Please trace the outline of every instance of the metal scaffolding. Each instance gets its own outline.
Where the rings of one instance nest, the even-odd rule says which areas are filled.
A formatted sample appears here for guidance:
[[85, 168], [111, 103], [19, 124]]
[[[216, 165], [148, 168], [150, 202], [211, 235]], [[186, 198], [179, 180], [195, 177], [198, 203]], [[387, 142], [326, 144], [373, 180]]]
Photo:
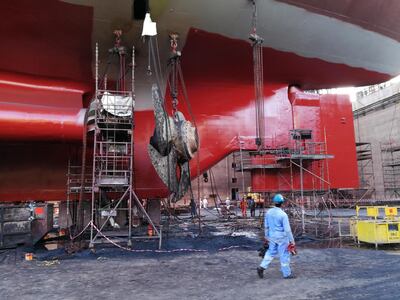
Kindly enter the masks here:
[[[121, 32], [114, 32], [117, 37], [115, 46], [109, 50], [110, 57], [103, 77], [99, 78], [99, 49], [96, 43], [95, 68], [95, 92], [94, 99], [91, 103], [86, 116], [86, 129], [82, 158], [82, 167], [68, 166], [68, 214], [73, 210], [69, 208], [75, 206], [76, 216], [72, 216], [71, 220], [77, 224], [78, 232], [87, 228], [90, 230], [90, 238], [89, 247], [93, 248], [96, 243], [110, 243], [120, 247], [120, 242], [125, 242], [128, 247], [132, 247], [132, 240], [149, 238], [158, 239], [160, 248], [162, 238], [161, 227], [157, 227], [147, 212], [144, 203], [135, 194], [134, 179], [135, 174], [134, 161], [135, 98], [134, 79], [135, 53], [132, 47], [131, 75], [127, 76], [126, 66], [128, 56], [127, 49], [119, 44]], [[118, 58], [118, 79], [111, 90], [107, 85], [107, 72], [113, 56]], [[134, 236], [132, 231], [137, 227], [140, 219], [146, 219], [149, 225], [148, 231], [152, 232], [148, 235]], [[90, 201], [90, 216], [84, 216], [86, 201], [89, 197]], [[79, 195], [78, 205], [72, 199]], [[86, 165], [85, 160], [93, 162]], [[90, 219], [86, 227], [82, 226]], [[125, 77], [130, 77], [130, 85], [129, 80]]]
[[[318, 142], [306, 141], [305, 136], [311, 136], [311, 130], [302, 130], [291, 130], [290, 134], [294, 141], [291, 147], [285, 146], [272, 149], [267, 149], [260, 151], [242, 151], [242, 148], [238, 153], [234, 153], [234, 160], [240, 161], [240, 164], [235, 164], [235, 172], [251, 171], [259, 169], [264, 170], [272, 170], [281, 171], [290, 169], [290, 178], [284, 179], [286, 187], [279, 188], [283, 192], [306, 192], [300, 179], [300, 188], [296, 189], [294, 186], [293, 175], [293, 169], [298, 168], [301, 179], [306, 172], [316, 178], [313, 182], [313, 187], [310, 191], [324, 191], [329, 189], [329, 181], [327, 167], [327, 160], [333, 158], [333, 155], [327, 154], [326, 142]], [[257, 156], [262, 157], [266, 155], [272, 155], [274, 162], [267, 162], [259, 159], [255, 159]], [[317, 162], [310, 168], [303, 167], [305, 162]], [[283, 174], [277, 174], [282, 178]]]
[[[314, 219], [324, 214], [330, 215], [329, 208], [334, 205], [332, 200], [333, 196], [330, 189], [330, 185], [328, 167], [328, 160], [334, 157], [328, 154], [326, 142], [312, 141], [312, 131], [304, 129], [296, 129], [289, 132], [291, 142], [289, 147], [288, 145], [273, 149], [267, 149], [260, 151], [244, 151], [234, 154], [234, 160], [241, 162], [235, 165], [235, 171], [237, 172], [261, 170], [263, 175], [269, 171], [276, 172], [276, 176], [279, 176], [279, 183], [278, 192], [285, 194], [290, 200], [292, 214], [297, 219], [301, 221], [301, 233], [306, 233], [306, 217], [312, 210]], [[305, 173], [312, 178], [312, 188], [305, 189], [304, 182]], [[299, 174], [299, 181], [295, 185], [295, 172]], [[265, 195], [269, 192], [267, 190], [262, 193]]]
[[[375, 179], [373, 162], [372, 155], [372, 150], [371, 143], [365, 142], [356, 142], [356, 147], [357, 159], [359, 175], [359, 189], [362, 193], [361, 197], [366, 198], [375, 198]], [[356, 194], [356, 198], [359, 198]]]
[[[92, 190], [92, 168], [85, 168], [85, 170], [82, 170], [82, 166], [72, 165], [70, 157], [68, 162], [67, 175], [67, 191], [66, 214], [66, 224], [67, 228], [71, 230], [73, 226], [76, 226], [78, 219], [78, 214], [77, 212], [78, 204], [81, 192], [82, 191], [83, 200], [89, 203]], [[83, 175], [83, 182], [82, 179], [82, 173]]]
[[383, 177], [383, 182], [385, 193], [385, 197], [391, 199], [400, 197], [400, 145], [393, 143], [380, 143], [381, 150], [381, 154]]

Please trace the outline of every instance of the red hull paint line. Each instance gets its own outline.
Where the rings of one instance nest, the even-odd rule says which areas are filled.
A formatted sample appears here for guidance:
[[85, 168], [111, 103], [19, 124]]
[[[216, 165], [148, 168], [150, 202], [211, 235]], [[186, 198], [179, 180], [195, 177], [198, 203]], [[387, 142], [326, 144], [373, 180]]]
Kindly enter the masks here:
[[72, 141], [81, 141], [83, 136], [83, 128], [85, 109], [67, 108], [42, 106], [38, 106], [26, 104], [17, 104], [0, 102], [0, 140], [13, 141], [27, 141], [31, 140], [40, 141], [53, 141], [57, 140]]
[[41, 90], [50, 92], [73, 93], [83, 94], [89, 92], [92, 88], [90, 79], [89, 81], [81, 82], [69, 80], [62, 80], [55, 77], [45, 77], [37, 75], [31, 75], [19, 73], [0, 71], [0, 88], [1, 90], [5, 89], [26, 90], [32, 93], [33, 91]]
[[[264, 46], [264, 74], [265, 82], [286, 83], [290, 85], [297, 85], [304, 89], [312, 89], [336, 87], [343, 86], [366, 85], [389, 80], [391, 75], [370, 71], [341, 64], [327, 62], [320, 59], [303, 57], [292, 53], [280, 51], [270, 48]], [[191, 64], [193, 68], [184, 71], [195, 72], [193, 75], [198, 80], [211, 76], [220, 84], [234, 80], [248, 83], [252, 82], [252, 54], [250, 45], [245, 41], [227, 38], [223, 36], [207, 32], [197, 29], [191, 29], [188, 35], [183, 57], [184, 60], [195, 59], [195, 62]]]
[[0, 72], [0, 140], [21, 141], [28, 141], [32, 140], [45, 141], [59, 141], [63, 140], [72, 141], [82, 139], [82, 128], [84, 116], [83, 102], [86, 97], [90, 95], [88, 85], [77, 82], [73, 82], [64, 80], [58, 80], [21, 74], [17, 74], [6, 72]]
[[311, 12], [338, 19], [359, 26], [363, 28], [386, 36], [396, 40], [400, 42], [400, 21], [398, 16], [400, 15], [400, 6], [398, 0], [334, 0], [276, 0], [279, 1], [303, 8]]

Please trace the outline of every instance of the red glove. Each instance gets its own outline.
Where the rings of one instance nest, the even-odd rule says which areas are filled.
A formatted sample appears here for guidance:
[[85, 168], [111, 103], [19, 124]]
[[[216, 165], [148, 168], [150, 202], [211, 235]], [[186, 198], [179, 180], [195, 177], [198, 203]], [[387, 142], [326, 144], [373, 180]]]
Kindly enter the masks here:
[[293, 243], [289, 243], [288, 247], [287, 248], [288, 252], [293, 255], [296, 255], [297, 254], [297, 250], [295, 244]]

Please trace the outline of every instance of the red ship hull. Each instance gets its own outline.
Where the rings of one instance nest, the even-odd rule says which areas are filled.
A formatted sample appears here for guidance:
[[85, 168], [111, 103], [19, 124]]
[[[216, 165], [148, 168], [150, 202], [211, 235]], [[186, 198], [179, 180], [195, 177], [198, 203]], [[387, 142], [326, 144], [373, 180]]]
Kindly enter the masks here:
[[[99, 29], [98, 7], [82, 6], [54, 0], [46, 0], [38, 2], [23, 1], [2, 1], [0, 5], [1, 24], [0, 35], [8, 46], [0, 48], [0, 158], [0, 201], [65, 200], [68, 158], [80, 151], [83, 134], [83, 114], [93, 91], [92, 76], [92, 46], [97, 40]], [[204, 23], [184, 22], [185, 31], [182, 66], [194, 115], [198, 126], [201, 145], [199, 152], [201, 172], [208, 169], [230, 153], [239, 149], [239, 140], [244, 142], [244, 149], [255, 149], [254, 93], [251, 48], [248, 42], [234, 37], [226, 27], [227, 36], [210, 27], [212, 23], [205, 17]], [[349, 31], [360, 34], [354, 37], [354, 48], [344, 49], [338, 46], [346, 42], [336, 39], [327, 46], [325, 40], [320, 42], [314, 40], [304, 44], [314, 55], [300, 55], [295, 42], [284, 36], [276, 41], [266, 38], [264, 52], [266, 142], [268, 147], [279, 147], [289, 143], [289, 132], [293, 123], [287, 86], [297, 85], [304, 89], [335, 87], [341, 85], [364, 85], [385, 81], [393, 76], [392, 65], [385, 60], [369, 65], [352, 59], [351, 55], [366, 37], [372, 35], [378, 39], [384, 39], [385, 43], [372, 43], [374, 47], [382, 46], [389, 53], [398, 53], [396, 46], [385, 36], [398, 37], [387, 35], [383, 29], [371, 34], [369, 26], [354, 27], [360, 20], [351, 16]], [[313, 130], [315, 140], [327, 140], [328, 153], [334, 156], [327, 164], [330, 188], [357, 188], [358, 182], [351, 104], [347, 96], [328, 95], [324, 96], [307, 95], [298, 90], [297, 97], [304, 98], [294, 106], [295, 126]], [[149, 85], [143, 83], [146, 79], [146, 48], [136, 39], [138, 50], [138, 84], [135, 138], [135, 164], [136, 170], [135, 189], [141, 198], [165, 197], [168, 193], [151, 164], [147, 152], [147, 145], [154, 128]], [[293, 15], [302, 14], [313, 20], [331, 25], [332, 20], [320, 13], [321, 7], [309, 6], [307, 1], [264, 1], [277, 9], [285, 9]], [[252, 186], [257, 190], [271, 191], [288, 189], [289, 175], [287, 170], [278, 175], [275, 170], [262, 173], [253, 172]], [[169, 20], [172, 9], [166, 4], [159, 16], [161, 32], [168, 31]], [[338, 52], [348, 54], [335, 60], [325, 55], [322, 47], [336, 47]], [[307, 189], [315, 186], [313, 178], [306, 173], [303, 186]], [[299, 188], [298, 172], [293, 178], [293, 188]], [[349, 25], [338, 17], [337, 23], [347, 29]], [[181, 102], [180, 109], [188, 116], [187, 106]], [[192, 161], [192, 175], [197, 173], [196, 162]], [[344, 7], [332, 7], [330, 12], [341, 11]], [[187, 1], [177, 2], [183, 10]], [[106, 48], [112, 44], [111, 40], [100, 46]], [[286, 44], [280, 48], [276, 46], [283, 40]], [[306, 8], [307, 14], [300, 10], [297, 6]], [[391, 0], [389, 7], [398, 7]], [[293, 7], [281, 2], [294, 3]], [[385, 22], [379, 28], [387, 27]], [[251, 6], [248, 11], [251, 17]]]

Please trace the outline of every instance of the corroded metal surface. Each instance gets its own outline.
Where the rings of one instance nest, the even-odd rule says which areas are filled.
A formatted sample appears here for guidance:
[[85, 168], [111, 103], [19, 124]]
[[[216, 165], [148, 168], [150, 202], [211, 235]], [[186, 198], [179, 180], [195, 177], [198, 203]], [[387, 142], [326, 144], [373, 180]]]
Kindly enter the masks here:
[[[198, 148], [198, 139], [197, 132], [191, 122], [187, 121], [182, 112], [178, 111], [174, 114], [174, 118], [169, 117], [164, 108], [163, 100], [160, 96], [159, 88], [153, 84], [152, 91], [154, 108], [155, 124], [155, 128], [154, 133], [147, 148], [152, 163], [157, 173], [169, 190], [173, 195], [173, 201], [177, 201], [183, 197], [187, 191], [190, 185], [190, 169], [189, 162], [193, 157]], [[179, 169], [179, 178], [176, 170]]]

